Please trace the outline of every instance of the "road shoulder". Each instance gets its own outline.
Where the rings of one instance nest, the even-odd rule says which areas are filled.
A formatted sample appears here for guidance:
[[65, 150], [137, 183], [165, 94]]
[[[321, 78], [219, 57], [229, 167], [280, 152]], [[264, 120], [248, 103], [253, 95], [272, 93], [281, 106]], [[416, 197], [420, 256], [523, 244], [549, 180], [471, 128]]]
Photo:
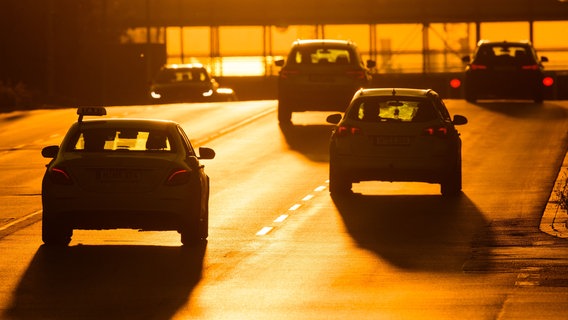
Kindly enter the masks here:
[[568, 238], [568, 212], [566, 206], [562, 203], [566, 204], [566, 197], [568, 197], [568, 154], [564, 159], [545, 209], [540, 224], [540, 230], [548, 234], [561, 238]]

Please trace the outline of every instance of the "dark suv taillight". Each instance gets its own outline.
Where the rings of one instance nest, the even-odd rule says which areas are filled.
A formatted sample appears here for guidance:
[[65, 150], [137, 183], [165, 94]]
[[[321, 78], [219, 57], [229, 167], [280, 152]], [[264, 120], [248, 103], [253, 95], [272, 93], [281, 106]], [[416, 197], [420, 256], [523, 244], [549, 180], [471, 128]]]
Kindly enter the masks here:
[[288, 78], [292, 76], [296, 76], [296, 75], [300, 74], [300, 72], [299, 70], [291, 69], [283, 69], [282, 71], [281, 69], [280, 76], [283, 78]]
[[471, 70], [486, 70], [487, 68], [487, 66], [486, 65], [478, 64], [471, 64], [470, 67]]
[[524, 70], [539, 70], [539, 68], [540, 68], [538, 64], [532, 64], [528, 65], [523, 65], [521, 68]]

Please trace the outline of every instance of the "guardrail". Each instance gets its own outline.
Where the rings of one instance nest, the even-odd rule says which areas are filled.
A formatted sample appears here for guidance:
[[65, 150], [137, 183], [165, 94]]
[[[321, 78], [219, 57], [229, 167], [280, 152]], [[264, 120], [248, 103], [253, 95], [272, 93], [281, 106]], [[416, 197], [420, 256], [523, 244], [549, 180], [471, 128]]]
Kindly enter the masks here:
[[[375, 74], [372, 83], [372, 87], [395, 87], [428, 88], [433, 89], [446, 99], [463, 99], [463, 85], [456, 85], [463, 83], [463, 73], [409, 73]], [[249, 77], [216, 77], [222, 87], [229, 87], [235, 90], [238, 100], [273, 100], [278, 98], [278, 76], [251, 76]], [[70, 101], [65, 100], [45, 101], [40, 97], [35, 98], [31, 96], [30, 92], [7, 87], [2, 87], [0, 91], [0, 112], [7, 112], [19, 109], [28, 109], [63, 106], [94, 105], [98, 104], [88, 101], [80, 101], [76, 100]], [[106, 96], [104, 105], [129, 105], [150, 104], [151, 100], [149, 96], [148, 89], [139, 87], [127, 88], [123, 86], [118, 94]], [[552, 86], [545, 88], [545, 100], [568, 100], [568, 70], [546, 71], [554, 81]]]
[[[409, 73], [387, 74], [377, 74], [373, 75], [372, 87], [404, 87], [429, 88], [438, 92], [443, 98], [450, 99], [463, 99], [463, 85], [453, 87], [452, 84], [463, 84], [463, 77], [463, 73], [458, 72], [454, 73]], [[258, 77], [221, 77], [217, 78], [218, 82], [223, 86], [231, 87], [236, 91], [237, 95], [240, 100], [252, 100], [273, 99], [277, 99], [277, 76], [260, 76]], [[546, 74], [551, 77], [554, 81], [553, 85], [545, 88], [545, 100], [568, 100], [568, 70], [560, 70], [556, 71], [547, 71]]]

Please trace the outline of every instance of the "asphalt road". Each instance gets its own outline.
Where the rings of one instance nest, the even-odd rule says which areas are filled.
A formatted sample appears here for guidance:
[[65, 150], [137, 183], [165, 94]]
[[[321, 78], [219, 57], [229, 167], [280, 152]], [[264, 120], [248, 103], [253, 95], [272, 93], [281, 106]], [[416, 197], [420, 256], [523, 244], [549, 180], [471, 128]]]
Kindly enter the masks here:
[[294, 114], [294, 127], [281, 129], [276, 122], [275, 101], [109, 108], [109, 115], [174, 119], [182, 124], [196, 144], [215, 148], [218, 157], [205, 163], [212, 185], [210, 204], [210, 238], [206, 246], [183, 251], [177, 232], [97, 231], [75, 231], [70, 247], [51, 251], [41, 245], [41, 218], [40, 183], [46, 161], [39, 154], [44, 145], [58, 144], [69, 125], [76, 119], [75, 110], [42, 110], [0, 115], [0, 319], [424, 319], [568, 319], [568, 240], [541, 231], [541, 221], [568, 146], [568, 102], [551, 101], [539, 106], [524, 102], [486, 102], [472, 105], [459, 100], [448, 100], [450, 113], [466, 115], [470, 123], [459, 128], [463, 142], [463, 196], [452, 200], [441, 198], [437, 184], [368, 182], [354, 185], [355, 196], [332, 200], [327, 189], [328, 167], [327, 141], [331, 129], [322, 113]]

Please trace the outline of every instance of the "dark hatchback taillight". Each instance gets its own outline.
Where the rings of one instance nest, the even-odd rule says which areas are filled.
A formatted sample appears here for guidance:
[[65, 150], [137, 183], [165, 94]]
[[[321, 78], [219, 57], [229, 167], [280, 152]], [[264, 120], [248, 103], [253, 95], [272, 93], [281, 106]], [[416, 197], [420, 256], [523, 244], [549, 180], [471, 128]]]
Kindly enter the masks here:
[[449, 129], [446, 127], [442, 125], [443, 126], [436, 126], [428, 127], [423, 130], [423, 135], [430, 136], [432, 136], [444, 138], [448, 137]]
[[49, 169], [47, 173], [49, 178], [53, 183], [61, 185], [72, 185], [73, 181], [70, 176], [66, 171], [65, 169], [56, 167], [52, 167], [54, 168]]
[[168, 186], [177, 186], [185, 184], [189, 182], [191, 177], [191, 171], [190, 171], [186, 169], [178, 169], [176, 170], [172, 170], [165, 183]]

